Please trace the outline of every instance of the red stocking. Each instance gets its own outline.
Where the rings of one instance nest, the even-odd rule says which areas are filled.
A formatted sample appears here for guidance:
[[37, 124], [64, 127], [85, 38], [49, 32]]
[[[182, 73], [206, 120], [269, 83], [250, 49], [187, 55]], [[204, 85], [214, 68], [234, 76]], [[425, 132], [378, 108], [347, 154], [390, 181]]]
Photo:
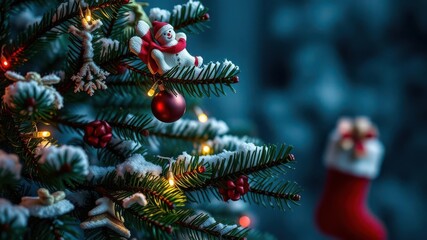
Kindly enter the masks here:
[[[333, 136], [326, 154], [326, 164], [328, 168], [325, 186], [322, 198], [316, 212], [316, 223], [320, 230], [327, 235], [343, 240], [383, 240], [387, 238], [385, 229], [381, 222], [371, 213], [367, 206], [367, 197], [371, 179], [377, 175], [382, 155], [382, 146], [377, 139], [371, 139], [364, 142], [365, 151], [364, 155], [359, 155], [356, 160], [352, 151], [348, 150], [343, 150], [340, 146], [340, 131], [336, 131]], [[361, 150], [358, 147], [357, 151]]]

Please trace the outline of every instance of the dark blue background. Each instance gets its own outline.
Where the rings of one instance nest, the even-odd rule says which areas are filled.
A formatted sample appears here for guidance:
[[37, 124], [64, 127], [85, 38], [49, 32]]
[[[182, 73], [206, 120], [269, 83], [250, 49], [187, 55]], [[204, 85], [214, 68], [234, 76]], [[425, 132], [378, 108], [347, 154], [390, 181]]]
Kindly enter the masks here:
[[[210, 114], [226, 121], [233, 129], [248, 130], [271, 143], [285, 142], [294, 145], [298, 163], [294, 172], [287, 176], [291, 179], [296, 179], [304, 188], [302, 206], [285, 213], [260, 208], [252, 210], [258, 215], [257, 228], [271, 232], [280, 239], [323, 239], [314, 224], [313, 217], [314, 209], [321, 193], [325, 170], [322, 164], [322, 156], [328, 134], [340, 116], [368, 115], [378, 126], [386, 152], [380, 176], [373, 183], [369, 199], [370, 208], [386, 223], [390, 239], [422, 239], [426, 237], [427, 207], [427, 181], [425, 175], [427, 164], [427, 129], [425, 125], [427, 118], [427, 17], [427, 1], [417, 0], [406, 1], [388, 0], [303, 0], [233, 1], [218, 0], [202, 2], [210, 9], [211, 29], [199, 35], [188, 37], [188, 48], [191, 53], [204, 56], [205, 61], [230, 59], [241, 67], [240, 82], [236, 87], [238, 92], [225, 97], [206, 100], [203, 105]], [[173, 5], [186, 1], [152, 1], [150, 5], [172, 9]]]

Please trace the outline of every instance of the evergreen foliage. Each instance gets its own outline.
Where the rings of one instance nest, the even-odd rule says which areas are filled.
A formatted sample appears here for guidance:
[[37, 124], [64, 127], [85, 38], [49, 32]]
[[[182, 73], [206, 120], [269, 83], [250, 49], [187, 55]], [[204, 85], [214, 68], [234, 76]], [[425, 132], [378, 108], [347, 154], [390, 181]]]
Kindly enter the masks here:
[[[197, 105], [196, 98], [225, 95], [228, 90], [235, 92], [232, 85], [238, 82], [239, 68], [230, 62], [209, 63], [201, 70], [194, 67], [175, 67], [163, 75], [152, 75], [145, 64], [137, 57], [130, 53], [127, 44], [130, 38], [136, 34], [134, 28], [136, 21], [147, 18], [140, 8], [146, 5], [124, 0], [85, 0], [93, 18], [102, 20], [103, 26], [93, 34], [94, 60], [100, 67], [111, 73], [106, 80], [107, 90], [97, 92], [92, 98], [83, 93], [73, 93], [74, 82], [70, 78], [83, 64], [82, 54], [83, 48], [82, 41], [68, 32], [70, 26], [80, 27], [80, 1], [8, 0], [0, 2], [0, 38], [4, 48], [1, 61], [8, 61], [9, 66], [2, 66], [0, 77], [0, 93], [4, 95], [6, 87], [13, 83], [4, 77], [5, 71], [33, 71], [27, 67], [41, 65], [37, 69], [61, 69], [62, 82], [54, 86], [64, 98], [64, 109], [58, 110], [48, 103], [49, 91], [36, 91], [29, 88], [14, 99], [14, 107], [10, 107], [1, 98], [0, 145], [3, 150], [18, 155], [22, 166], [21, 179], [16, 179], [12, 173], [0, 167], [0, 196], [18, 204], [20, 197], [34, 195], [36, 189], [43, 186], [51, 190], [66, 190], [67, 194], [77, 195], [83, 203], [73, 202], [77, 207], [69, 213], [56, 217], [43, 219], [32, 216], [28, 219], [27, 228], [16, 227], [10, 222], [0, 222], [0, 239], [123, 239], [116, 232], [104, 227], [81, 231], [79, 224], [87, 218], [87, 212], [95, 206], [94, 201], [105, 196], [114, 203], [116, 214], [124, 219], [124, 224], [137, 236], [143, 236], [155, 239], [242, 239], [248, 236], [262, 236], [258, 233], [249, 234], [249, 229], [221, 224], [206, 213], [198, 211], [195, 206], [221, 198], [217, 188], [224, 186], [225, 181], [244, 175], [249, 177], [251, 189], [242, 199], [252, 204], [273, 207], [283, 210], [298, 202], [300, 189], [297, 184], [279, 179], [294, 163], [289, 156], [292, 146], [261, 145], [260, 141], [249, 137], [238, 137], [224, 145], [220, 140], [226, 133], [226, 129], [213, 120], [203, 123], [185, 119], [169, 124], [161, 124], [150, 115], [149, 99], [144, 95], [155, 82], [162, 82], [167, 89], [187, 95], [188, 106]], [[200, 33], [207, 29], [208, 9], [201, 5], [183, 4], [180, 11], [173, 11], [168, 22], [177, 30], [189, 33]], [[86, 125], [93, 120], [104, 120], [113, 128], [113, 139], [105, 148], [95, 149], [82, 140]], [[83, 174], [86, 170], [79, 153], [65, 151], [58, 155], [56, 163], [40, 162], [40, 149], [66, 144], [82, 148], [89, 159], [89, 163], [105, 170], [103, 175], [92, 171], [90, 177]], [[31, 25], [12, 39], [10, 21], [22, 9], [36, 6], [44, 10], [41, 20]], [[126, 163], [133, 156], [137, 156], [161, 167], [162, 171], [158, 174], [151, 172], [144, 174], [130, 171], [123, 173], [116, 170], [116, 165]], [[145, 207], [135, 204], [128, 208], [123, 207], [124, 200], [136, 193], [143, 193], [148, 203]], [[50, 54], [64, 56], [56, 61], [54, 66], [43, 66], [43, 62], [37, 56]], [[35, 138], [33, 134], [40, 126], [49, 127], [54, 134], [49, 137]], [[212, 153], [205, 157], [198, 148], [207, 141], [211, 143]], [[168, 156], [175, 159], [184, 152], [191, 152], [191, 158], [167, 161], [157, 155]], [[118, 40], [118, 46], [111, 45], [103, 46], [101, 39]], [[29, 112], [27, 101], [31, 97], [37, 104], [35, 110]], [[59, 43], [61, 53], [50, 49], [54, 43]], [[171, 171], [175, 185], [171, 186], [167, 178]], [[241, 144], [253, 144], [251, 149], [241, 148]], [[225, 157], [220, 157], [226, 150], [230, 154]]]

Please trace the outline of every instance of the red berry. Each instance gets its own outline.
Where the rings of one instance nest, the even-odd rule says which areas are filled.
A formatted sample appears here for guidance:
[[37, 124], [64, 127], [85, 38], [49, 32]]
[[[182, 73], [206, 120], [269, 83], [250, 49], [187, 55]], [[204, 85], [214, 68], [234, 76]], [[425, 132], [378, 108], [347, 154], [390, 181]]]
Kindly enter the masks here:
[[220, 194], [222, 195], [226, 194], [227, 191], [225, 189], [221, 188], [218, 189]]
[[228, 190], [227, 192], [227, 196], [231, 198], [233, 198], [235, 195], [235, 190], [234, 189], [232, 190]]
[[121, 74], [125, 73], [125, 72], [127, 69], [125, 65], [123, 64], [119, 64], [116, 70], [117, 70], [117, 73]]
[[169, 227], [166, 227], [166, 232], [170, 234], [174, 231], [173, 230], [171, 226], [167, 226]]
[[94, 135], [98, 137], [100, 137], [104, 135], [105, 133], [106, 135], [106, 130], [104, 126], [102, 125], [98, 127], [95, 129], [95, 131]]
[[70, 164], [66, 163], [62, 165], [59, 171], [59, 172], [64, 173], [68, 173], [72, 171], [72, 166]]
[[90, 144], [94, 146], [97, 146], [99, 141], [97, 137], [93, 136], [89, 136], [91, 137], [87, 137], [89, 138], [87, 139], [89, 143]]
[[230, 180], [228, 180], [227, 183], [227, 188], [230, 189], [234, 189], [236, 187], [234, 182]]
[[86, 134], [88, 135], [92, 135], [94, 131], [94, 127], [93, 127], [89, 125], [87, 125], [85, 131]]
[[237, 192], [241, 194], [245, 194], [246, 193], [244, 187], [242, 186], [237, 186], [236, 189]]
[[233, 83], [238, 83], [239, 81], [239, 77], [238, 76], [234, 76], [232, 79]]
[[240, 193], [236, 193], [232, 198], [231, 196], [231, 200], [236, 201], [238, 201], [240, 199], [241, 195]]
[[239, 177], [241, 178], [238, 178], [235, 182], [236, 185], [239, 186], [243, 186], [244, 185], [244, 181], [243, 178]]
[[31, 107], [35, 107], [36, 106], [36, 102], [34, 98], [27, 98], [25, 102], [25, 105], [27, 108]]
[[245, 183], [244, 186], [245, 193], [247, 193], [250, 189], [249, 183]]
[[149, 130], [145, 129], [141, 131], [141, 134], [145, 137], [149, 136], [150, 132], [149, 134]]
[[110, 125], [105, 121], [101, 121], [98, 120], [91, 122], [86, 125], [85, 130], [84, 140], [90, 145], [96, 148], [103, 148], [111, 141], [112, 137], [112, 129]]
[[292, 154], [288, 154], [286, 158], [287, 158], [288, 161], [295, 161], [295, 156]]
[[224, 195], [222, 196], [224, 201], [227, 202], [230, 198], [226, 195]]
[[300, 201], [301, 200], [301, 196], [298, 194], [295, 194], [291, 195], [291, 200], [296, 201]]
[[242, 178], [246, 183], [248, 181], [248, 177], [246, 175], [243, 175], [239, 177]]
[[208, 13], [205, 14], [200, 18], [205, 21], [209, 19], [210, 17]]
[[203, 166], [199, 166], [197, 170], [199, 173], [204, 173], [206, 171], [206, 167], [202, 165]]

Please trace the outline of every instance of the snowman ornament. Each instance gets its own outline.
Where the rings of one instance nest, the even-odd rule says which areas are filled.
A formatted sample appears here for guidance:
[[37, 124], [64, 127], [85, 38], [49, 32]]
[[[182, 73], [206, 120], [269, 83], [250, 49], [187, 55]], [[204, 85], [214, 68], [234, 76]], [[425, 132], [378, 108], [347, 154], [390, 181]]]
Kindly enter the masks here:
[[139, 21], [136, 27], [136, 32], [138, 35], [131, 38], [129, 42], [129, 46], [132, 53], [136, 54], [143, 62], [147, 64], [148, 68], [152, 74], [157, 74], [162, 75], [171, 69], [176, 66], [191, 66], [200, 67], [203, 63], [203, 58], [199, 56], [192, 56], [186, 49], [186, 34], [181, 32], [176, 33], [170, 24], [163, 22], [153, 21], [151, 30], [150, 27], [145, 21]]

